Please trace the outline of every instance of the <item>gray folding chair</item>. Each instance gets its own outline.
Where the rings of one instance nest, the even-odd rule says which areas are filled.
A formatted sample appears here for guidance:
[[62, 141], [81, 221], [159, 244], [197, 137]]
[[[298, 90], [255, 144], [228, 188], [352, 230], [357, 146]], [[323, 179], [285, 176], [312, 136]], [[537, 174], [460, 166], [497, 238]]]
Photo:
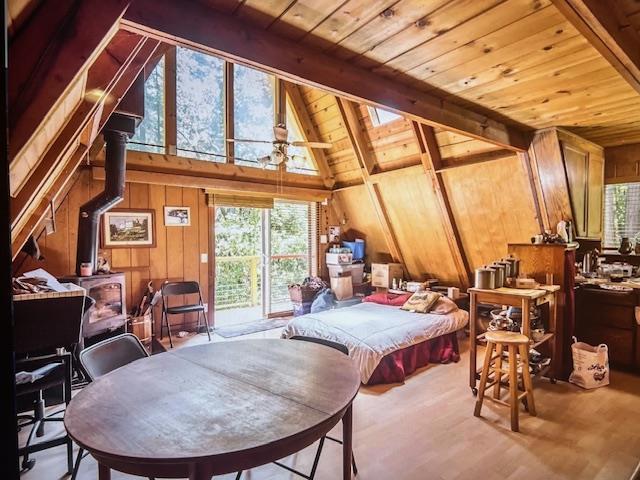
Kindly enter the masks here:
[[[198, 316], [198, 330], [200, 330], [201, 324], [201, 314], [204, 320], [209, 341], [211, 341], [210, 330], [208, 320], [198, 282], [192, 281], [182, 281], [178, 282], [165, 282], [161, 288], [163, 302], [162, 311], [162, 321], [161, 325], [160, 338], [163, 339], [163, 331], [166, 326], [171, 348], [173, 348], [171, 329], [169, 321], [169, 315], [182, 314], [196, 312]], [[193, 304], [187, 304], [168, 306], [168, 297], [175, 296], [181, 296], [183, 295], [197, 295], [198, 301]]]
[[[79, 361], [89, 380], [93, 381], [102, 376], [116, 369], [135, 361], [149, 356], [148, 352], [137, 337], [129, 332], [115, 337], [110, 338], [95, 344], [82, 350], [79, 355]], [[85, 457], [84, 449], [80, 448], [77, 456], [72, 475], [71, 480], [76, 479], [81, 460]]]

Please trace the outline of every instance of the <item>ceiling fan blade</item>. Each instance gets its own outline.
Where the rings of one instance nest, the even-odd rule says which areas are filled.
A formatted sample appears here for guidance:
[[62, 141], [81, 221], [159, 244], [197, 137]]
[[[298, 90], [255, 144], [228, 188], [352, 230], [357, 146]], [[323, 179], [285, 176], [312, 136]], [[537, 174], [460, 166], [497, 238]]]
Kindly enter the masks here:
[[312, 148], [328, 149], [333, 147], [333, 143], [321, 142], [310, 142], [300, 141], [291, 142], [292, 147], [293, 146], [304, 146]]
[[225, 140], [230, 143], [238, 142], [247, 143], [258, 143], [271, 144], [274, 142], [264, 140], [260, 140], [242, 139], [233, 139], [229, 138]]

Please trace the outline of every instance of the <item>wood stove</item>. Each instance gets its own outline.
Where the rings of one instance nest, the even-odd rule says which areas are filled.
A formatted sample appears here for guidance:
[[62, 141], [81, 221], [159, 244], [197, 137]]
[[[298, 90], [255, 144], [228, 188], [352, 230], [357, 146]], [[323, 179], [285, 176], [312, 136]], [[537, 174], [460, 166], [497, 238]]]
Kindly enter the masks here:
[[111, 273], [109, 274], [97, 274], [85, 277], [75, 276], [64, 277], [61, 281], [74, 283], [86, 289], [86, 295], [94, 299], [96, 303], [88, 313], [83, 322], [81, 336], [86, 339], [99, 334], [109, 332], [122, 327], [126, 324], [127, 317], [126, 302], [126, 289], [124, 273]]

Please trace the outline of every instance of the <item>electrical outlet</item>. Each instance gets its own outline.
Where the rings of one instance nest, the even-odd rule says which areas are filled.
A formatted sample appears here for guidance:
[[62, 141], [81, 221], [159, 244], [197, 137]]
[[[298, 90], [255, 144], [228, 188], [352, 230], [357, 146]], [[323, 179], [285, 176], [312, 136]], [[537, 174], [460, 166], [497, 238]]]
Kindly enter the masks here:
[[200, 262], [203, 263], [208, 263], [208, 254], [206, 253], [201, 253], [200, 256]]
[[204, 310], [206, 314], [208, 311], [208, 303], [204, 303]]

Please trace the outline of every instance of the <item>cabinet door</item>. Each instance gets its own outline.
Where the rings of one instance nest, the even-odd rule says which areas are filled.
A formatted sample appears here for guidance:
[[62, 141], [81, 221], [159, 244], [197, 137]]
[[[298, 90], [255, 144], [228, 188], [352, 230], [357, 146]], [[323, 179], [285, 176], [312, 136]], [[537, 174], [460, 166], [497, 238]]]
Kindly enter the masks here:
[[587, 173], [588, 153], [562, 141], [562, 149], [569, 190], [575, 230], [577, 237], [583, 237], [587, 236], [587, 216], [586, 211], [587, 189]]
[[601, 238], [602, 234], [603, 220], [602, 222], [603, 204], [604, 163], [604, 157], [591, 152], [588, 161], [588, 180], [587, 203], [587, 237]]

